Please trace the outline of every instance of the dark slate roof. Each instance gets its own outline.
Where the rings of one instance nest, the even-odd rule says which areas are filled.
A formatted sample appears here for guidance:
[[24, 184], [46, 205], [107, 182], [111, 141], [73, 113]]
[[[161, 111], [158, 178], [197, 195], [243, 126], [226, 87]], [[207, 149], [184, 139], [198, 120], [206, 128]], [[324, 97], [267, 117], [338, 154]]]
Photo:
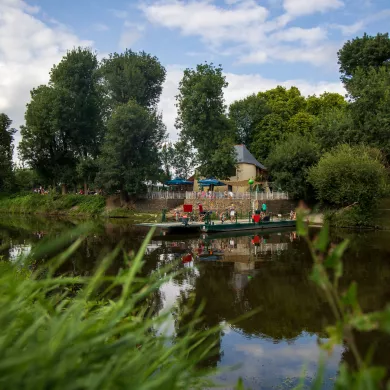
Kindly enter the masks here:
[[245, 163], [254, 165], [259, 168], [266, 171], [266, 167], [257, 161], [253, 155], [248, 150], [245, 145], [241, 144], [242, 145], [236, 145], [234, 146], [237, 156], [237, 162], [240, 163]]

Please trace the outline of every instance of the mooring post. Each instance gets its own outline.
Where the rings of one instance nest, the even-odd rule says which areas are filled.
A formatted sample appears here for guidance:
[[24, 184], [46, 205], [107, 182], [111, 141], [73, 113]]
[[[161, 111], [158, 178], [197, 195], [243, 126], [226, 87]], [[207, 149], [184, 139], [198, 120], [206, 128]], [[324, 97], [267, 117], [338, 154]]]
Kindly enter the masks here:
[[167, 211], [166, 209], [162, 209], [162, 215], [161, 220], [162, 224], [164, 222], [166, 222], [166, 211]]

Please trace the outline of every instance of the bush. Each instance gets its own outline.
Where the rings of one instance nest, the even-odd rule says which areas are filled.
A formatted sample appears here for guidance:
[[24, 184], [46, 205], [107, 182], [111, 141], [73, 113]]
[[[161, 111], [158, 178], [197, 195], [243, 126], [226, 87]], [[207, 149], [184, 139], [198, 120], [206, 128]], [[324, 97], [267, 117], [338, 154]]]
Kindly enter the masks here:
[[307, 182], [307, 170], [313, 165], [319, 161], [319, 149], [318, 145], [306, 137], [293, 135], [280, 143], [272, 150], [270, 155], [266, 161], [266, 165], [270, 172], [276, 184], [289, 193], [290, 196], [296, 199], [309, 199], [311, 190]]
[[361, 208], [367, 210], [371, 210], [386, 193], [388, 176], [385, 168], [380, 159], [380, 152], [375, 149], [362, 146], [351, 146], [344, 144], [337, 147], [322, 157], [316, 166], [312, 167], [309, 171], [308, 179], [315, 189], [318, 201], [337, 207], [344, 207], [356, 204]]

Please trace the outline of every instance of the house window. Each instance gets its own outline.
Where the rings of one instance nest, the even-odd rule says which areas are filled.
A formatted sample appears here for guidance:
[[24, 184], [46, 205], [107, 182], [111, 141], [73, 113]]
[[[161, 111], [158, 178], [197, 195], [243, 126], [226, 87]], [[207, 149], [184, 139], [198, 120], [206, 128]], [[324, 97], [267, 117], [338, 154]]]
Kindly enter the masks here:
[[228, 185], [228, 192], [232, 192], [232, 185]]

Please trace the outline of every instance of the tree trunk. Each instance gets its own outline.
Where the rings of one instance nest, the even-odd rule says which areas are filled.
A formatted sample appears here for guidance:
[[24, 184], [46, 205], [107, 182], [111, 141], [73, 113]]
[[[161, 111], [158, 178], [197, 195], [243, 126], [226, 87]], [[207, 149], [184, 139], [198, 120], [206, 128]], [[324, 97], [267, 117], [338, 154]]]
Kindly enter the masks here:
[[62, 195], [68, 194], [67, 193], [67, 189], [66, 184], [62, 184], [61, 187]]
[[88, 181], [84, 180], [84, 195], [88, 195], [88, 189], [87, 182]]
[[121, 206], [126, 206], [126, 205], [128, 201], [129, 200], [127, 191], [123, 190], [121, 190], [120, 193], [120, 200]]

